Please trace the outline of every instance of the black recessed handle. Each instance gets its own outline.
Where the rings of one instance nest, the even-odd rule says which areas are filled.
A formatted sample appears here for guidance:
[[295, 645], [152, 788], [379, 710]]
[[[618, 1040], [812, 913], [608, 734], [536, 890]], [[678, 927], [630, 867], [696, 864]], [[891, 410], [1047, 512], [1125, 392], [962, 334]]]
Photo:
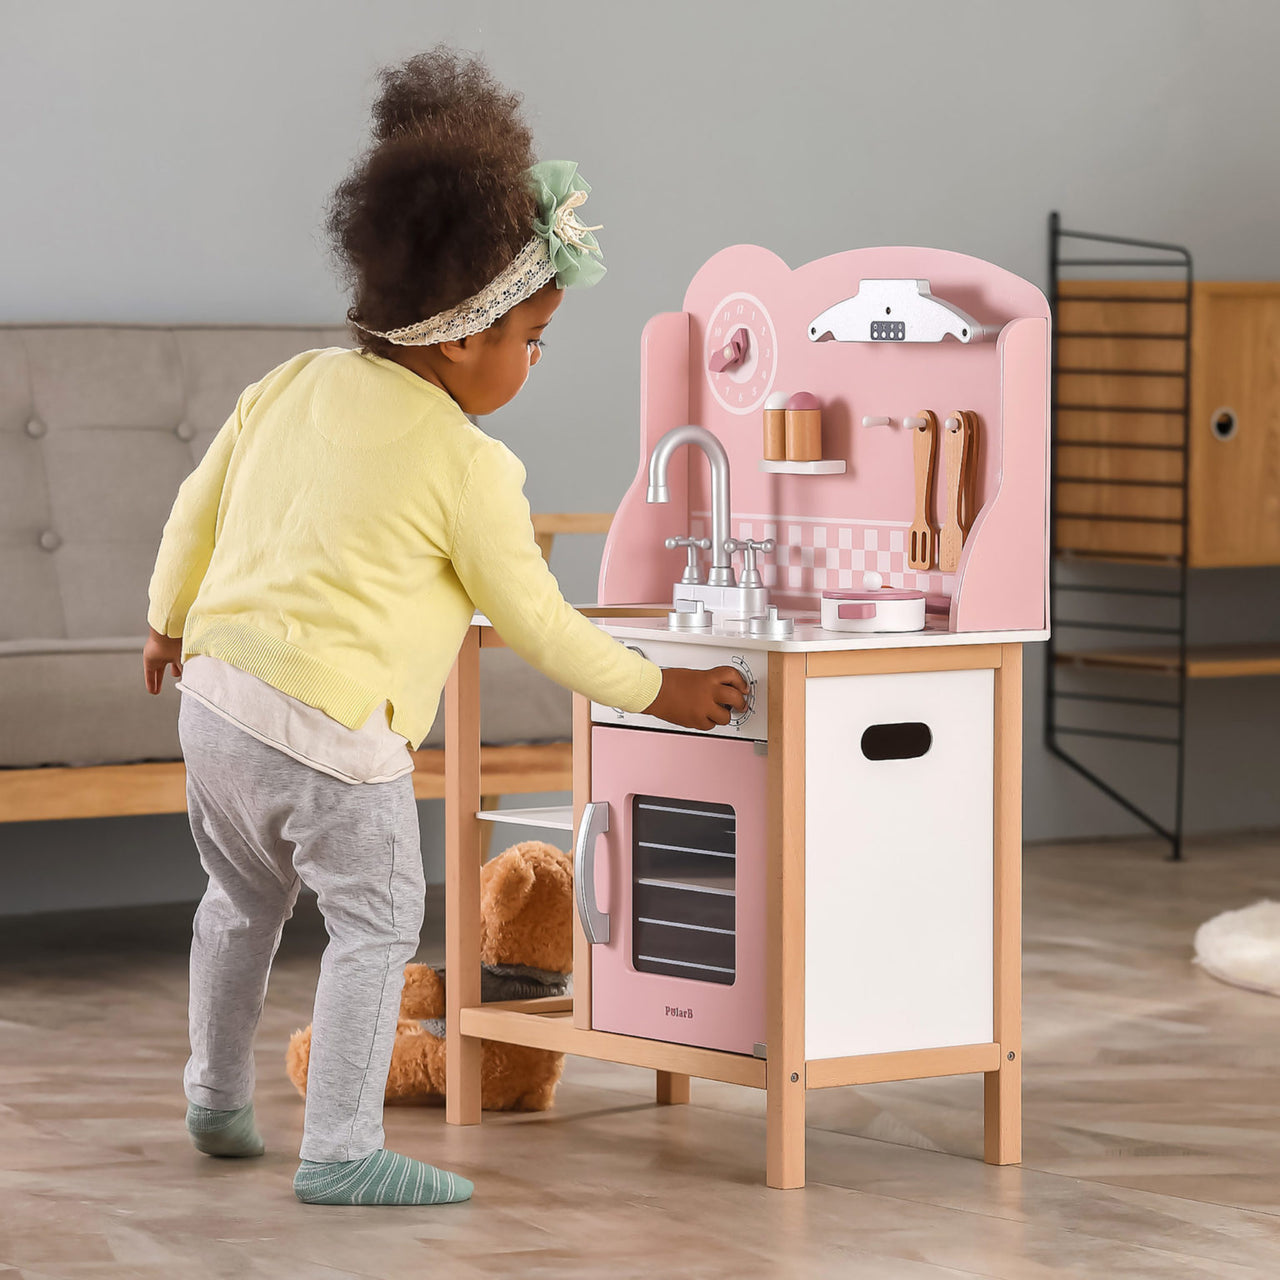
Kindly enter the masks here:
[[1235, 436], [1238, 426], [1237, 415], [1233, 409], [1225, 407], [1216, 411], [1211, 420], [1211, 429], [1214, 436], [1219, 440], [1226, 441]]
[[915, 759], [926, 755], [932, 744], [932, 733], [928, 725], [921, 722], [878, 723], [864, 730], [861, 740], [861, 749], [865, 758], [875, 761]]

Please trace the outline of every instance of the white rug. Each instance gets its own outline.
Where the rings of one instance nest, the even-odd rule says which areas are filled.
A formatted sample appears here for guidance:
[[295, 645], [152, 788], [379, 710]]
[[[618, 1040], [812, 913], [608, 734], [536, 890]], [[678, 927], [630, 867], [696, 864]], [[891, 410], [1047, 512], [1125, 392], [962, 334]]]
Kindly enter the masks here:
[[1280, 996], [1280, 902], [1264, 900], [1245, 908], [1223, 913], [1200, 926], [1195, 935], [1195, 962], [1212, 976], [1224, 982], [1251, 990]]

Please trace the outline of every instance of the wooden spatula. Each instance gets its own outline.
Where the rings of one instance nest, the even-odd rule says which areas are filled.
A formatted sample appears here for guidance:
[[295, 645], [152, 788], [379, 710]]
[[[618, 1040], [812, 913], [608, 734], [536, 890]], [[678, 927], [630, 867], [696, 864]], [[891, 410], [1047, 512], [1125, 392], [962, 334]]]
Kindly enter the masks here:
[[959, 520], [965, 535], [969, 532], [976, 517], [976, 478], [978, 463], [979, 429], [978, 415], [973, 411], [963, 411], [960, 415], [966, 423], [966, 440], [961, 481]]
[[970, 432], [965, 413], [958, 410], [945, 420], [943, 433], [943, 451], [945, 478], [945, 502], [943, 522], [939, 538], [939, 568], [944, 572], [955, 572], [958, 567], [964, 539], [964, 530], [961, 523], [961, 501], [966, 471], [966, 455]]
[[937, 436], [937, 417], [929, 410], [921, 410], [917, 417], [921, 424], [913, 428], [913, 451], [915, 482], [915, 517], [910, 529], [908, 563], [912, 569], [927, 570], [932, 566], [935, 536], [928, 519], [928, 503], [932, 488], [935, 465]]

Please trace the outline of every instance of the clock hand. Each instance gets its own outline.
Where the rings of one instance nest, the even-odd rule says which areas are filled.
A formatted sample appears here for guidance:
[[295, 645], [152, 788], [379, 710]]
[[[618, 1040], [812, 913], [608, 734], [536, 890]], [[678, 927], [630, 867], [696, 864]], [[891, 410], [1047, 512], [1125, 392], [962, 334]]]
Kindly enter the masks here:
[[749, 336], [746, 328], [739, 328], [731, 336], [725, 346], [714, 351], [708, 360], [708, 367], [712, 373], [723, 372], [740, 364], [746, 357], [749, 346]]

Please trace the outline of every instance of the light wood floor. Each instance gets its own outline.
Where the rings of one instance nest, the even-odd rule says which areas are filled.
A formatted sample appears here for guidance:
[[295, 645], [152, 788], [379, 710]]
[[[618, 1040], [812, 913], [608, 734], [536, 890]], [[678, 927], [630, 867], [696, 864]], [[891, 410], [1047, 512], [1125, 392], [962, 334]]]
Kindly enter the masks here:
[[480, 1128], [448, 1129], [438, 1108], [388, 1111], [387, 1146], [460, 1170], [478, 1183], [472, 1204], [442, 1209], [338, 1209], [300, 1206], [290, 1192], [303, 1109], [280, 1067], [287, 1034], [307, 1021], [323, 935], [312, 912], [298, 911], [279, 958], [259, 1037], [257, 1109], [269, 1150], [261, 1161], [213, 1161], [191, 1151], [181, 1123], [188, 907], [0, 922], [0, 1276], [196, 1278], [483, 1277], [902, 1278], [956, 1277], [1223, 1280], [1276, 1280], [1280, 1263], [1280, 1001], [1217, 984], [1189, 964], [1194, 927], [1221, 910], [1280, 895], [1280, 838], [1262, 837], [1193, 844], [1186, 865], [1169, 865], [1154, 844], [1029, 848], [1026, 860], [1025, 1164], [999, 1170], [981, 1164], [980, 1077], [811, 1093], [808, 1190], [772, 1193], [763, 1186], [763, 1097], [752, 1092], [695, 1081], [692, 1107], [657, 1109], [649, 1073], [571, 1059], [554, 1111], [538, 1116], [488, 1118]]

